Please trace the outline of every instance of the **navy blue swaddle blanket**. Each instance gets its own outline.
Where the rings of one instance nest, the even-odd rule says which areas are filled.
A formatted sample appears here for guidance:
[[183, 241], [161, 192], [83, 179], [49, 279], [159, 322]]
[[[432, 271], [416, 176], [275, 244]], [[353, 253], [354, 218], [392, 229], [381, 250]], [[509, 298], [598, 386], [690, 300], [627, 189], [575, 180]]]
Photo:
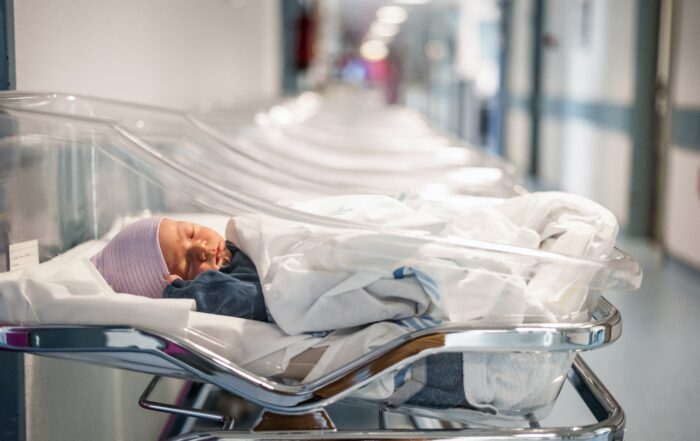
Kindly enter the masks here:
[[232, 256], [231, 261], [217, 271], [213, 270], [202, 273], [192, 280], [185, 280], [179, 279], [174, 281], [163, 290], [163, 298], [182, 299], [195, 299], [197, 311], [267, 322], [272, 321], [268, 315], [258, 274], [254, 264], [251, 259], [230, 241], [226, 241], [226, 245]]

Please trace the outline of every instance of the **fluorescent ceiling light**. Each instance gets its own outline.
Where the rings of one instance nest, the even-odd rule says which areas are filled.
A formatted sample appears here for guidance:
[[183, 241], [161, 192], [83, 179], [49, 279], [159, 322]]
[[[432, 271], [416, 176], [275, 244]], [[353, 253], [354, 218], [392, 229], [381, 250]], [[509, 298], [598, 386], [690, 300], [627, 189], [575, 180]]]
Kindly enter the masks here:
[[377, 10], [377, 17], [381, 22], [397, 24], [403, 23], [407, 18], [408, 14], [404, 8], [399, 6], [392, 5], [390, 6], [383, 6]]
[[384, 59], [388, 54], [388, 48], [384, 42], [376, 40], [367, 40], [361, 45], [360, 50], [361, 55], [366, 59], [372, 61], [378, 61]]
[[390, 38], [395, 36], [400, 30], [399, 25], [392, 23], [388, 23], [376, 21], [372, 23], [370, 28], [369, 35], [382, 38]]

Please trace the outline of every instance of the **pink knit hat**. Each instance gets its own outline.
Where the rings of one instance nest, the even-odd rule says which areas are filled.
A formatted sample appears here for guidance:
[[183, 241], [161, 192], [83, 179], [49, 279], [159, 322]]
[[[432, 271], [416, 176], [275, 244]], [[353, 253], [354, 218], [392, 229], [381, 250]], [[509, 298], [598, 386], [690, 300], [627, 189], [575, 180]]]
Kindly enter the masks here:
[[162, 217], [155, 217], [140, 220], [129, 225], [118, 233], [101, 251], [90, 259], [111, 287], [117, 292], [126, 293], [155, 298], [161, 298], [169, 272], [161, 251], [159, 240], [159, 229]]

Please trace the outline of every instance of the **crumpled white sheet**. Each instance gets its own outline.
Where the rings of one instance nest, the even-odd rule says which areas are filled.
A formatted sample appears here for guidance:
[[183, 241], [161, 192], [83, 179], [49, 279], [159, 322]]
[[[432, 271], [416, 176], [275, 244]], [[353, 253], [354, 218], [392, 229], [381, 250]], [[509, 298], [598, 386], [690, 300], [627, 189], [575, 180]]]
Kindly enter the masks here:
[[[612, 252], [619, 229], [616, 218], [609, 210], [584, 197], [562, 192], [540, 192], [507, 199], [500, 202], [491, 200], [462, 210], [457, 206], [431, 204], [424, 201], [412, 204], [448, 219], [456, 236], [552, 252], [569, 256], [596, 259], [603, 258]], [[587, 286], [595, 275], [593, 271], [562, 263], [547, 263], [536, 268], [528, 282], [524, 295], [525, 302], [523, 311], [525, 315], [541, 316], [544, 320], [555, 321], [568, 317], [581, 309], [586, 300]]]
[[[533, 258], [505, 254], [491, 255], [463, 250], [446, 249], [428, 239], [398, 240], [392, 228], [413, 228], [444, 237], [489, 242], [588, 258], [602, 258], [612, 250], [618, 227], [615, 218], [608, 210], [584, 198], [557, 192], [528, 194], [498, 202], [490, 201], [465, 208], [424, 203], [420, 211], [389, 197], [375, 195], [328, 197], [294, 205], [301, 210], [346, 220], [384, 224], [380, 231], [342, 230], [299, 224], [262, 215], [238, 215], [228, 223], [226, 236], [254, 260], [262, 283], [267, 306], [276, 323], [289, 334], [336, 329], [426, 314], [435, 319], [460, 322], [478, 319], [519, 324], [527, 316], [561, 319], [580, 311], [587, 299], [588, 282], [595, 274], [570, 264], [558, 262], [541, 263]], [[414, 277], [395, 279], [394, 271], [402, 267], [410, 267], [419, 271], [429, 279]]]
[[114, 292], [88, 259], [104, 247], [108, 241], [96, 240], [84, 243], [49, 261], [24, 270], [13, 271], [0, 274], [0, 323], [18, 325], [76, 325], [129, 326], [189, 341], [256, 374], [269, 377], [281, 374], [286, 370], [290, 360], [311, 347], [320, 346], [328, 348], [304, 381], [314, 380], [406, 332], [404, 328], [389, 322], [377, 323], [360, 329], [346, 330], [321, 338], [306, 334], [290, 336], [274, 324], [231, 317], [195, 312], [193, 300], [179, 299], [155, 299]]
[[[196, 312], [192, 301], [177, 299], [154, 299], [113, 292], [87, 258], [105, 246], [104, 241], [89, 241], [51, 261], [23, 271], [14, 271], [0, 274], [0, 322], [18, 325], [77, 325], [130, 326], [163, 335], [185, 339], [256, 374], [269, 377], [281, 374], [286, 370], [291, 359], [312, 347], [326, 347], [324, 353], [303, 381], [313, 381], [407, 332], [407, 329], [390, 322], [380, 322], [361, 328], [345, 329], [320, 338], [307, 334], [289, 336], [274, 324]], [[478, 358], [472, 361], [465, 357], [465, 385], [467, 391], [475, 390], [466, 397], [474, 404], [494, 404], [514, 402], [517, 398], [507, 383], [509, 368], [507, 363], [499, 366], [499, 379], [490, 380], [492, 357], [469, 353]], [[393, 376], [387, 376], [352, 394], [358, 398], [374, 400], [388, 398], [394, 391]], [[534, 363], [526, 369], [509, 372], [518, 379], [537, 378], [551, 382], [543, 372], [550, 372], [547, 367]], [[548, 391], [528, 392], [525, 386], [516, 390], [530, 400], [541, 400], [551, 395]]]
[[[255, 214], [232, 218], [227, 228], [227, 237], [254, 259], [261, 278], [268, 308], [284, 332], [293, 333], [347, 327], [389, 318], [401, 318], [411, 313], [410, 302], [415, 303], [415, 313], [426, 312], [437, 318], [455, 321], [481, 320], [504, 323], [519, 323], [530, 317], [554, 322], [569, 319], [587, 319], [588, 286], [596, 271], [557, 261], [543, 263], [503, 254], [497, 258], [456, 253], [420, 241], [400, 243], [384, 232], [339, 232], [317, 227], [295, 224]], [[333, 197], [318, 199], [294, 206], [313, 213], [362, 222], [385, 223], [384, 228], [413, 228], [439, 235], [553, 252], [574, 257], [601, 258], [612, 252], [618, 230], [617, 220], [607, 209], [585, 198], [558, 192], [529, 194], [505, 200], [469, 200], [466, 205], [447, 205], [413, 199], [405, 204], [383, 196]], [[463, 356], [464, 385], [467, 399], [474, 406], [494, 409], [529, 408], [545, 405], [555, 399], [572, 359], [570, 353], [540, 354], [470, 354]], [[438, 303], [426, 293], [416, 292], [415, 279], [393, 280], [393, 270], [402, 266], [412, 266], [423, 271], [435, 282], [441, 295]], [[340, 344], [327, 351], [306, 380], [311, 380], [339, 362], [337, 358], [348, 344]], [[393, 383], [389, 377], [358, 392], [365, 398], [384, 399], [393, 393]], [[370, 344], [358, 334], [364, 350]], [[399, 295], [405, 302], [396, 301]]]
[[[100, 325], [123, 324], [124, 317], [128, 317], [135, 322], [148, 323], [153, 320], [153, 311], [144, 297], [116, 295], [87, 258], [104, 245], [102, 241], [91, 241], [80, 245], [69, 252], [50, 261], [22, 271], [14, 271], [0, 274], [0, 282], [2, 298], [0, 305], [0, 322], [25, 325], [44, 324], [78, 323], [88, 325]], [[191, 309], [190, 300], [162, 304], [163, 310], [155, 314], [173, 317], [171, 321], [165, 320], [161, 323], [155, 318], [157, 328], [163, 328], [163, 332], [180, 335], [179, 329], [171, 324], [186, 322], [187, 312]]]
[[468, 402], [477, 407], [487, 407], [494, 410], [505, 409], [519, 410], [536, 408], [554, 402], [559, 392], [560, 386], [565, 380], [566, 374], [573, 361], [574, 352], [541, 352], [539, 353], [469, 353], [463, 355], [463, 367], [465, 394]]

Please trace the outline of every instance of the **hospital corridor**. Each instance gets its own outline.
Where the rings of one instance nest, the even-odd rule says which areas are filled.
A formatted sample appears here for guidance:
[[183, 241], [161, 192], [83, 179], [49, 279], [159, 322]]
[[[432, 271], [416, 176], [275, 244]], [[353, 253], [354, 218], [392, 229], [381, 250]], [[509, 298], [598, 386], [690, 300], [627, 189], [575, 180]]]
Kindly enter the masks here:
[[682, 0], [0, 0], [0, 441], [469, 440], [667, 441], [700, 439], [700, 1]]

